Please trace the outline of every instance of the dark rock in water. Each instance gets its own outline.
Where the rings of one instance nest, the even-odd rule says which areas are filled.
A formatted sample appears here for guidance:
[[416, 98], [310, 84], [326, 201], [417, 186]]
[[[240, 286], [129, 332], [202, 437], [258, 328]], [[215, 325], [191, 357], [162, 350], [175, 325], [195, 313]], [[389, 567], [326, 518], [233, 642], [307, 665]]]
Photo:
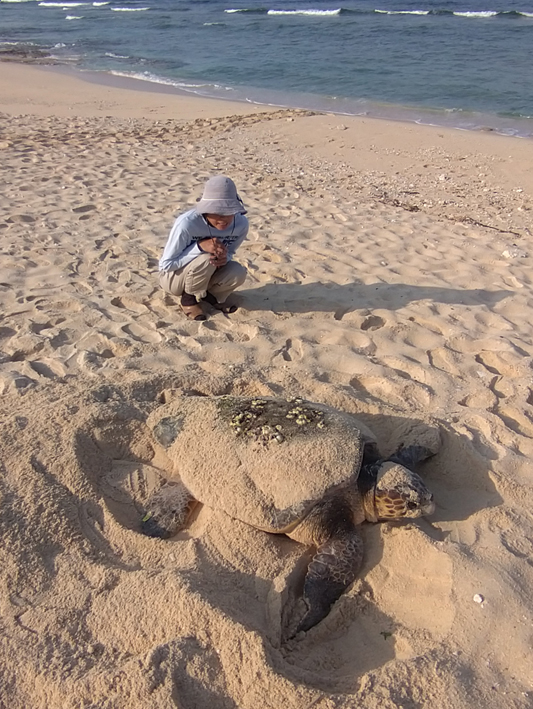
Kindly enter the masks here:
[[31, 63], [54, 64], [56, 62], [46, 50], [27, 45], [16, 45], [18, 46], [4, 47], [0, 47], [0, 61], [6, 62]]

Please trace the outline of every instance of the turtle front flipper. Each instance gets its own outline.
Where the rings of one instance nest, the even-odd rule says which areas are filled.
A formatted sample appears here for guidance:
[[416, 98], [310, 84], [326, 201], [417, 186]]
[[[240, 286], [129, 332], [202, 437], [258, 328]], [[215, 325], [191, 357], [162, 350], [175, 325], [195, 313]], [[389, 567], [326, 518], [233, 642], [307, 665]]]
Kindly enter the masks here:
[[303, 597], [308, 609], [305, 615], [299, 624], [296, 632], [309, 630], [327, 616], [333, 604], [354, 580], [361, 565], [363, 556], [363, 542], [354, 527], [351, 531], [344, 531], [329, 539], [318, 547], [316, 554], [310, 562], [304, 584]]
[[151, 495], [146, 504], [146, 512], [141, 521], [141, 532], [149, 537], [168, 538], [172, 536], [185, 526], [190, 513], [196, 501], [182, 483], [167, 483]]
[[436, 454], [437, 451], [433, 450], [428, 447], [420, 445], [412, 444], [399, 449], [396, 453], [389, 457], [388, 461], [400, 464], [409, 469], [414, 468], [418, 465]]

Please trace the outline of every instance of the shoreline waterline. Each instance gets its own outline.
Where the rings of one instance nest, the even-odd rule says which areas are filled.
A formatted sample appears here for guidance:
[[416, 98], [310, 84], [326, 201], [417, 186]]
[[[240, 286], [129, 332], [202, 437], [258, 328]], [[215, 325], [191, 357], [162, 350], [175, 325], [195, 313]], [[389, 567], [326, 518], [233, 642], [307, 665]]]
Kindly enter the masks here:
[[331, 97], [302, 93], [266, 90], [255, 87], [230, 87], [207, 83], [193, 84], [155, 75], [144, 76], [133, 72], [91, 69], [60, 62], [54, 63], [9, 60], [9, 64], [29, 66], [45, 71], [72, 77], [92, 84], [110, 88], [130, 90], [138, 92], [196, 98], [257, 107], [257, 109], [302, 109], [349, 118], [364, 118], [474, 132], [485, 132], [503, 136], [529, 139], [533, 138], [533, 119], [503, 116], [474, 112], [395, 104], [343, 97]]
[[[342, 97], [338, 98], [281, 92], [272, 92], [250, 87], [222, 87], [206, 84], [199, 86], [190, 86], [169, 79], [144, 77], [113, 71], [101, 71], [57, 64], [46, 66], [41, 64], [39, 68], [78, 77], [91, 83], [114, 88], [170, 95], [187, 96], [252, 105], [269, 109], [300, 109], [347, 117], [360, 117], [475, 132], [488, 132], [503, 136], [529, 139], [533, 138], [533, 119], [521, 118], [504, 118], [500, 116], [460, 110], [456, 111], [381, 103]], [[332, 103], [343, 104], [333, 108]]]
[[[268, 91], [254, 87], [223, 87], [207, 84], [199, 87], [180, 85], [180, 82], [148, 78], [111, 71], [106, 73], [116, 77], [147, 83], [151, 85], [173, 87], [179, 91], [207, 98], [236, 101], [274, 108], [303, 109], [341, 116], [374, 118], [396, 122], [405, 122], [437, 127], [444, 127], [462, 130], [494, 132], [505, 136], [527, 138], [533, 138], [533, 119], [521, 118], [504, 118], [500, 116], [466, 111], [461, 109], [451, 110], [427, 107], [411, 106], [344, 97], [331, 97], [309, 94], [278, 91]], [[223, 94], [230, 91], [230, 95]]]

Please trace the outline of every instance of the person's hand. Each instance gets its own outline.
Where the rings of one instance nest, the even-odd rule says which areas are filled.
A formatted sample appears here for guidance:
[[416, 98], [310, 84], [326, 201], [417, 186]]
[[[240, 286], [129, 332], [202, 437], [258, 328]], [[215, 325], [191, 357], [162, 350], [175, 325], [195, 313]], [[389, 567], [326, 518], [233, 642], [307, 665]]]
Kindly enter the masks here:
[[227, 253], [227, 249], [219, 240], [214, 240], [215, 244], [214, 243], [215, 249], [211, 258], [210, 263], [218, 267], [222, 266], [226, 264], [228, 259]]
[[224, 245], [219, 244], [217, 240], [211, 237], [206, 238], [198, 241], [198, 245], [200, 249], [204, 252], [214, 254], [219, 247]]
[[210, 263], [215, 266], [218, 267], [224, 266], [227, 262], [227, 253], [225, 252], [223, 253], [218, 254], [220, 255], [213, 255], [210, 259]]
[[199, 244], [200, 249], [205, 252], [211, 254], [210, 263], [218, 267], [225, 265], [227, 262], [227, 248], [218, 239], [212, 238], [207, 238], [200, 241]]

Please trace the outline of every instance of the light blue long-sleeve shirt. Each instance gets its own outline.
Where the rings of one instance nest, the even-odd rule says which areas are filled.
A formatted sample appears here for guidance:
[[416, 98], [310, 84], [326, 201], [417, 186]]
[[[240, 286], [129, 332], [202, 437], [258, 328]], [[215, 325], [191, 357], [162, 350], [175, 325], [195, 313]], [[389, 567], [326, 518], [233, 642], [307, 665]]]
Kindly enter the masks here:
[[159, 271], [168, 272], [182, 268], [204, 252], [199, 247], [197, 242], [208, 237], [216, 238], [226, 246], [228, 261], [232, 259], [237, 249], [247, 236], [249, 226], [247, 218], [241, 214], [236, 214], [232, 222], [226, 230], [219, 230], [209, 225], [203, 215], [192, 209], [178, 216], [170, 232], [168, 240], [159, 263]]

